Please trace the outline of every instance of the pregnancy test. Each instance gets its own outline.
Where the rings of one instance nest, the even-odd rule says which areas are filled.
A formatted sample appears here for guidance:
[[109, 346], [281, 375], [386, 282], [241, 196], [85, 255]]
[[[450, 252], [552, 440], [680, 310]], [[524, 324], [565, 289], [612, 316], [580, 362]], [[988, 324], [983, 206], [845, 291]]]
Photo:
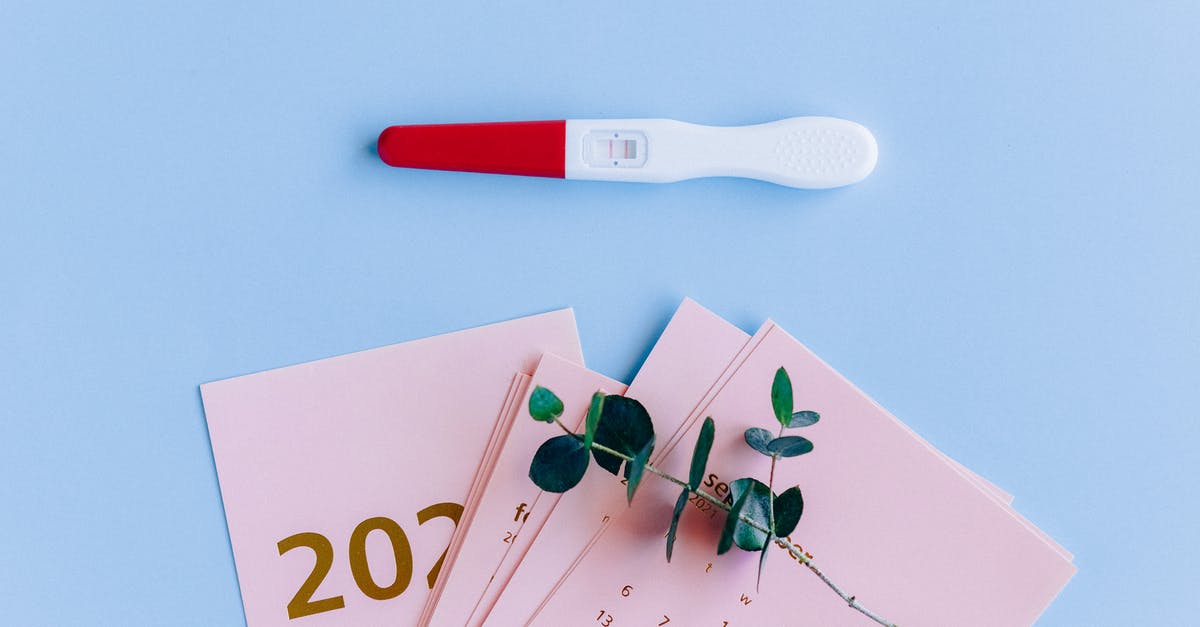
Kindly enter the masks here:
[[398, 167], [609, 181], [669, 182], [702, 177], [728, 176], [757, 179], [795, 188], [832, 188], [862, 181], [875, 167], [878, 149], [873, 135], [863, 126], [843, 119], [811, 116], [790, 118], [763, 124], [727, 127], [707, 126], [666, 119], [603, 119], [390, 126], [381, 133], [377, 146], [378, 154], [386, 164]]

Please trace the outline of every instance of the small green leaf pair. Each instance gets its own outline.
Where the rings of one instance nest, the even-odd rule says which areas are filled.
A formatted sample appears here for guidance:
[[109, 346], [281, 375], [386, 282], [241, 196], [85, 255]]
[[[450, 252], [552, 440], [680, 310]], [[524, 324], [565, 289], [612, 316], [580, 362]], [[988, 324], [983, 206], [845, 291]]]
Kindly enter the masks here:
[[781, 426], [787, 428], [795, 428], [811, 426], [819, 421], [820, 416], [814, 411], [803, 411], [793, 412], [793, 392], [791, 380], [785, 368], [781, 367], [775, 373], [771, 391], [771, 399], [774, 412], [777, 419]]
[[[771, 400], [775, 416], [782, 428], [797, 428], [810, 426], [817, 423], [821, 417], [817, 412], [806, 410], [793, 412], [793, 390], [790, 378], [785, 368], [781, 367], [776, 371], [771, 390]], [[760, 428], [748, 428], [744, 434], [745, 440], [750, 447], [768, 457], [779, 458], [795, 457], [811, 452], [814, 447], [812, 441], [799, 436], [774, 436], [770, 431]]]
[[[589, 464], [589, 453], [602, 468], [615, 475], [619, 473], [623, 464], [627, 488], [627, 498], [631, 501], [642, 478], [655, 444], [655, 437], [651, 419], [644, 407], [636, 400], [617, 395], [608, 395], [598, 392], [593, 395], [585, 421], [585, 433], [581, 436], [577, 434], [565, 434], [549, 439], [538, 448], [530, 467], [529, 476], [539, 488], [549, 492], [561, 493], [571, 489], [581, 481]], [[531, 394], [529, 402], [529, 413], [537, 421], [557, 423], [564, 410], [563, 402], [551, 391], [539, 385]], [[629, 456], [629, 461], [600, 449], [600, 447]]]
[[[729, 485], [734, 504], [726, 520], [718, 545], [718, 554], [726, 553], [734, 544], [745, 551], [760, 551], [758, 576], [760, 582], [771, 544], [777, 537], [785, 537], [795, 529], [803, 512], [803, 499], [799, 487], [793, 487], [776, 496], [768, 486], [753, 478], [741, 478]], [[766, 533], [760, 529], [769, 529]]]
[[769, 457], [795, 457], [812, 451], [814, 447], [812, 442], [800, 436], [786, 436], [775, 438], [771, 432], [761, 428], [748, 428], [745, 433], [745, 440], [750, 447]]
[[[569, 490], [579, 483], [587, 470], [591, 435], [590, 429], [588, 435], [581, 437], [576, 434], [565, 434], [551, 438], [543, 443], [535, 453], [530, 467], [529, 476], [540, 489], [550, 492], [561, 493]], [[557, 422], [564, 410], [563, 402], [549, 389], [539, 386], [530, 395], [528, 412], [535, 420], [550, 423]], [[603, 395], [597, 394], [600, 400], [593, 399], [593, 405], [602, 401]], [[591, 422], [591, 411], [589, 411], [589, 427]]]
[[[730, 491], [735, 503], [727, 519], [718, 544], [718, 554], [726, 553], [735, 543], [742, 550], [753, 551], [763, 550], [774, 537], [785, 537], [795, 529], [803, 513], [803, 499], [799, 487], [792, 487], [775, 496], [767, 485], [753, 478], [741, 478], [730, 484]], [[765, 529], [771, 530], [769, 534], [748, 524], [742, 517]], [[774, 521], [771, 520], [772, 505], [774, 509]]]
[[667, 535], [666, 552], [667, 561], [670, 562], [676, 537], [679, 520], [691, 493], [697, 492], [704, 476], [709, 455], [715, 437], [715, 425], [711, 417], [706, 417], [697, 440], [690, 465], [688, 484], [684, 487], [675, 504], [669, 530]]

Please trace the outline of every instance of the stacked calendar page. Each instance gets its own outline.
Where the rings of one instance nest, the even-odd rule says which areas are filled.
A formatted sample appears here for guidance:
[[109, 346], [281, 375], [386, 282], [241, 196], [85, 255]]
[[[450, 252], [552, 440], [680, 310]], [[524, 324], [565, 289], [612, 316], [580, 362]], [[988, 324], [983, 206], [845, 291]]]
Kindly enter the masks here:
[[[751, 335], [690, 300], [682, 302], [631, 381], [619, 382], [585, 368], [572, 311], [563, 310], [450, 334], [204, 384], [201, 389], [248, 626], [682, 625], [742, 626], [807, 625], [1031, 625], [1076, 572], [1071, 554], [1014, 509], [1012, 496], [929, 444], [771, 320]], [[544, 491], [531, 477], [531, 463], [548, 440], [570, 431], [574, 440], [591, 442], [599, 399], [629, 399], [653, 419], [653, 445], [615, 474], [593, 462], [569, 490]], [[794, 485], [802, 495], [803, 515], [787, 534], [768, 535], [761, 551], [717, 549], [740, 520], [730, 518], [742, 476], [768, 480], [777, 492]], [[752, 431], [770, 428], [780, 372], [787, 373], [797, 409], [805, 409], [804, 454], [785, 460], [747, 445]], [[555, 399], [554, 425], [543, 419], [540, 404]], [[704, 441], [707, 463], [697, 476], [695, 458]]]

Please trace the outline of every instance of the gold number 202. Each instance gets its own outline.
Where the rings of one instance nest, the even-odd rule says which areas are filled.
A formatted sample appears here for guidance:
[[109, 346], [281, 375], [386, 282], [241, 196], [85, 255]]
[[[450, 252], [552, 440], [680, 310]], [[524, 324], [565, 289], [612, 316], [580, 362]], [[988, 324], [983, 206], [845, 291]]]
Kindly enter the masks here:
[[[413, 572], [413, 555], [409, 539], [400, 525], [387, 517], [374, 517], [363, 521], [353, 529], [349, 543], [349, 559], [351, 573], [360, 591], [370, 599], [385, 600], [395, 598], [404, 592], [410, 584]], [[313, 550], [316, 558], [312, 571], [287, 605], [289, 620], [343, 608], [345, 603], [342, 595], [314, 600], [313, 596], [331, 569], [334, 559], [333, 546], [325, 536], [310, 531], [289, 536], [277, 543], [280, 556], [298, 547], [307, 547]], [[395, 580], [382, 587], [372, 576], [367, 560], [366, 541], [371, 531], [383, 531], [392, 546], [396, 569]], [[464, 507], [458, 503], [443, 502], [424, 508], [417, 515], [418, 525], [439, 517], [449, 518], [457, 526]], [[446, 550], [427, 575], [428, 586], [432, 589], [444, 562]]]

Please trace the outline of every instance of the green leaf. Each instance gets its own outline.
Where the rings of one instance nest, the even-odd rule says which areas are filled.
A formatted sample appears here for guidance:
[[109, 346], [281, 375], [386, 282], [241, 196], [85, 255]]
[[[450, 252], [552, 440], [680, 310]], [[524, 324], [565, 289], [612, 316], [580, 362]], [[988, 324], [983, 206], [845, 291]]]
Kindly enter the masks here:
[[805, 454], [812, 451], [814, 447], [813, 443], [807, 439], [799, 436], [783, 436], [770, 441], [767, 446], [767, 450], [782, 457], [793, 457]]
[[768, 456], [774, 455], [768, 448], [768, 444], [776, 437], [768, 430], [755, 427], [747, 429], [744, 435], [745, 440], [750, 447], [759, 452]]
[[[730, 491], [735, 500], [745, 500], [741, 515], [753, 521], [763, 529], [769, 529], [773, 496], [767, 485], [753, 478], [740, 478], [730, 484]], [[748, 551], [757, 551], [766, 545], [768, 534], [739, 520], [733, 530], [733, 540], [738, 547]]]
[[565, 492], [577, 485], [584, 475], [589, 463], [587, 450], [578, 436], [565, 434], [547, 440], [538, 448], [531, 463], [529, 476], [538, 487], [547, 492], [560, 493]]
[[806, 410], [794, 412], [790, 420], [786, 426], [790, 428], [795, 428], [811, 426], [819, 421], [820, 416], [817, 412]]
[[775, 523], [774, 535], [781, 537], [786, 537], [794, 531], [802, 515], [804, 505], [802, 495], [799, 487], [792, 487], [775, 497], [774, 503]]
[[586, 419], [586, 424], [584, 438], [584, 447], [590, 449], [594, 440], [596, 430], [601, 418], [605, 396], [604, 392], [596, 392], [592, 397]]
[[676, 537], [677, 529], [679, 520], [690, 495], [690, 490], [684, 489], [677, 500], [675, 505], [669, 530], [667, 536], [666, 553], [667, 561], [670, 562], [672, 555], [673, 547]]
[[701, 484], [711, 448], [714, 440], [715, 428], [712, 417], [706, 417], [696, 443], [691, 461], [688, 484], [691, 490], [697, 490]]
[[[644, 407], [637, 400], [617, 395], [610, 395], [605, 398], [594, 438], [595, 443], [617, 451], [633, 458], [654, 438], [654, 431], [650, 416]], [[599, 465], [616, 476], [625, 460], [614, 455], [592, 448], [592, 454]]]
[[793, 395], [792, 386], [788, 372], [781, 366], [776, 372], [771, 391], [771, 400], [775, 415], [780, 424], [786, 426], [790, 421], [793, 411]]
[[718, 554], [724, 554], [730, 549], [734, 542], [735, 529], [740, 523], [739, 517], [744, 507], [747, 500], [748, 494], [742, 494], [734, 502], [727, 516], [718, 545]]
[[654, 448], [654, 436], [652, 435], [650, 440], [634, 457], [626, 466], [627, 490], [627, 500], [630, 504], [644, 474], [645, 467]]
[[770, 550], [773, 538], [768, 537], [767, 541], [761, 550], [758, 571], [758, 575], [756, 583], [756, 592], [760, 589], [762, 575], [768, 553]]
[[529, 413], [536, 420], [544, 422], [552, 423], [563, 413], [564, 407], [562, 402], [553, 392], [546, 388], [537, 386], [530, 397], [529, 404]]

